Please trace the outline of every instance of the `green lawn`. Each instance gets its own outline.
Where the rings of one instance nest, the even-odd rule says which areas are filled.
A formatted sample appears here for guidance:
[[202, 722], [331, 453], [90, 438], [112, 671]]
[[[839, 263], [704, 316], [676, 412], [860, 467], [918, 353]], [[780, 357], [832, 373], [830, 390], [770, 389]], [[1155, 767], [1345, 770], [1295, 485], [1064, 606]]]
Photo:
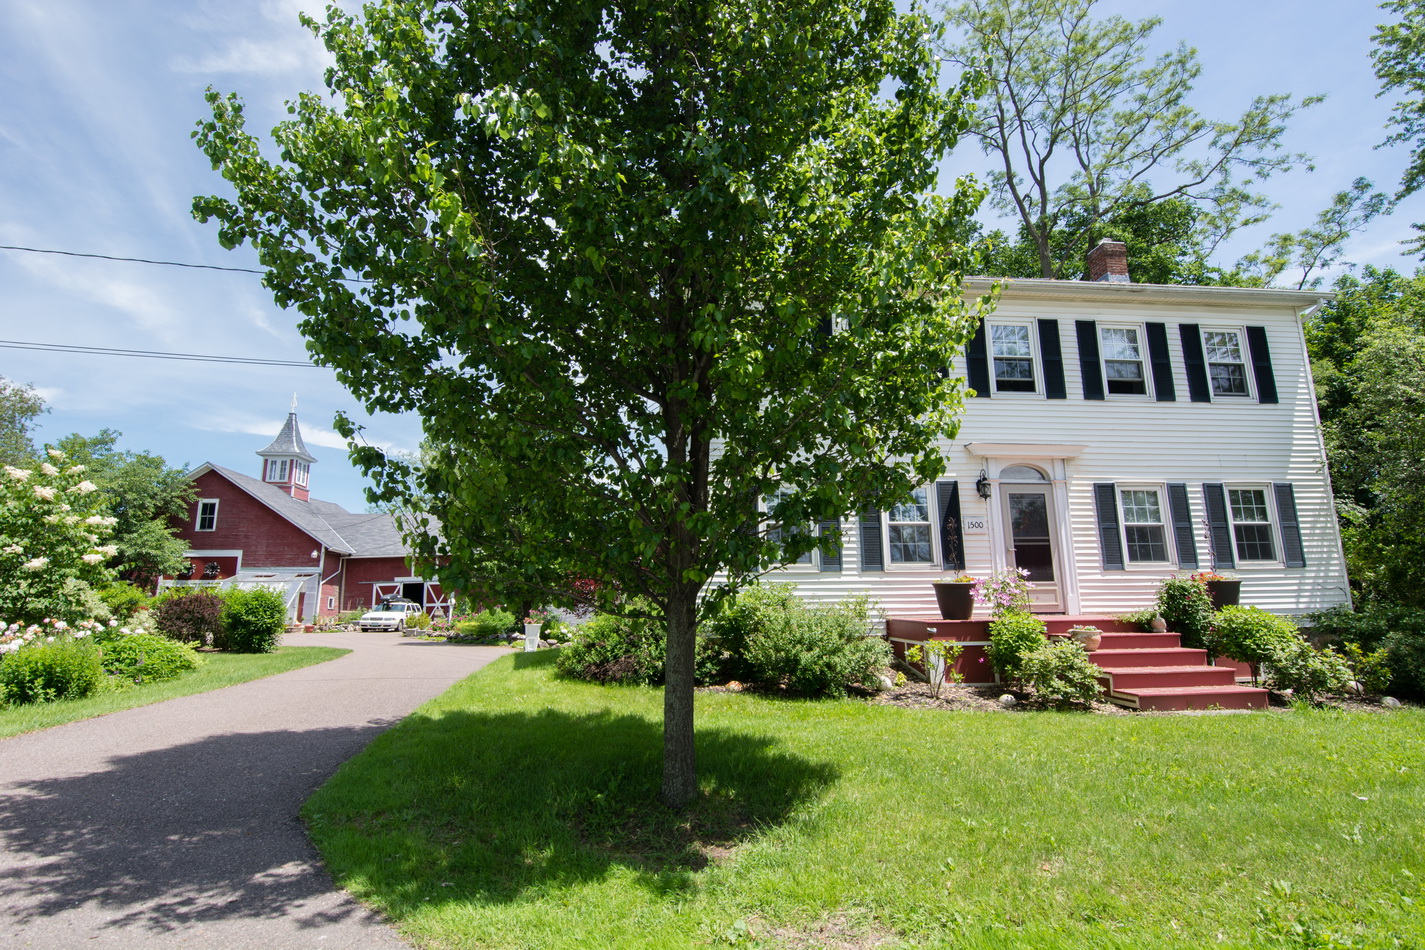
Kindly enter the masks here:
[[273, 654], [205, 654], [202, 666], [173, 680], [106, 692], [80, 700], [70, 700], [0, 709], [0, 738], [6, 737], [118, 711], [212, 690], [331, 660], [350, 652], [344, 649], [325, 647], [281, 647]]
[[1415, 709], [1371, 715], [1297, 710], [1243, 715], [1105, 717], [1066, 713], [946, 713], [839, 702], [789, 702], [731, 693], [699, 695], [698, 750], [704, 800], [681, 820], [658, 807], [661, 691], [575, 684], [553, 679], [551, 654], [519, 654], [493, 663], [381, 736], [309, 801], [304, 814], [337, 881], [386, 913], [418, 944], [437, 947], [581, 948], [758, 947], [1116, 948], [1183, 947], [1425, 947], [1425, 714]]

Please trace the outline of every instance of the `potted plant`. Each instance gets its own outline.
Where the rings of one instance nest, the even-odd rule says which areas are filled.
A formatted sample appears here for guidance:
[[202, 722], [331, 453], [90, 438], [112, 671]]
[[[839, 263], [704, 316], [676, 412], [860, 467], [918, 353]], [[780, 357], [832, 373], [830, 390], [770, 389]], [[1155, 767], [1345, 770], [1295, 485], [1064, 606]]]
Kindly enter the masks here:
[[974, 606], [973, 590], [976, 578], [962, 572], [952, 577], [932, 582], [941, 618], [947, 620], [967, 620], [972, 617]]
[[1102, 638], [1102, 632], [1097, 627], [1090, 625], [1077, 625], [1070, 628], [1066, 633], [1068, 637], [1080, 643], [1086, 651], [1090, 653], [1099, 649]]
[[1192, 580], [1202, 583], [1207, 589], [1213, 610], [1221, 610], [1224, 606], [1238, 605], [1240, 597], [1241, 580], [1231, 575], [1210, 571], [1200, 571], [1191, 576]]

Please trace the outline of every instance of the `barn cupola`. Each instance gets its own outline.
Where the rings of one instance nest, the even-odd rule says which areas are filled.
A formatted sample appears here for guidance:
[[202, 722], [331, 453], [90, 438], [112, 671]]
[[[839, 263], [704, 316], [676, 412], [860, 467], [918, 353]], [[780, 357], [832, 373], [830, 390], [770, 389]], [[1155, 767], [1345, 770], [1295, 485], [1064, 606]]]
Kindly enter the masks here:
[[291, 410], [284, 426], [271, 444], [257, 453], [263, 460], [262, 481], [280, 489], [294, 498], [304, 501], [309, 500], [309, 465], [317, 460], [307, 450], [302, 439], [296, 413], [296, 397], [294, 394]]

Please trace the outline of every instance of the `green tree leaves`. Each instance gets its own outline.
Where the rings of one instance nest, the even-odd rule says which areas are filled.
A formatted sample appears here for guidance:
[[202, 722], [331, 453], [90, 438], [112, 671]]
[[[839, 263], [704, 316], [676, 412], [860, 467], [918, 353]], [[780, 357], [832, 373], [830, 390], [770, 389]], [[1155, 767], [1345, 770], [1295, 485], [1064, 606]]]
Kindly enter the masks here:
[[327, 100], [304, 94], [273, 134], [281, 155], [265, 160], [235, 98], [209, 93], [213, 116], [195, 136], [237, 195], [196, 199], [195, 215], [218, 221], [220, 241], [255, 245], [278, 303], [299, 309], [310, 349], [372, 411], [419, 411], [436, 451], [416, 478], [360, 454], [389, 501], [411, 491], [430, 502], [448, 540], [472, 533], [479, 544], [455, 541], [436, 551], [455, 580], [487, 562], [551, 561], [606, 590], [647, 597], [669, 624], [665, 797], [677, 804], [696, 791], [691, 764], [692, 641], [699, 592], [721, 570], [735, 583], [788, 556], [756, 520], [755, 499], [784, 484], [791, 490], [782, 516], [824, 521], [869, 504], [887, 505], [942, 469], [935, 439], [953, 433], [960, 387], [943, 373], [972, 326], [957, 276], [974, 268], [975, 252], [955, 240], [980, 197], [971, 187], [934, 201], [936, 166], [965, 120], [939, 88], [924, 18], [899, 16], [890, 1], [561, 3], [550, 0], [476, 0], [459, 6], [395, 0], [312, 24], [333, 56]]

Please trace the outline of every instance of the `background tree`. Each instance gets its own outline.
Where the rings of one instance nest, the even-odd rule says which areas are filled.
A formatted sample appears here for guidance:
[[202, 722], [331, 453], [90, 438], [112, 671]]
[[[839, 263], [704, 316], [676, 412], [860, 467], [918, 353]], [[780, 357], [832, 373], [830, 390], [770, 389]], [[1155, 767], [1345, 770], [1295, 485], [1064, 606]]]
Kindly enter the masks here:
[[73, 463], [85, 465], [87, 478], [95, 484], [98, 494], [115, 520], [111, 540], [117, 551], [109, 566], [138, 587], [151, 587], [162, 574], [175, 573], [187, 562], [183, 555], [187, 547], [173, 528], [174, 519], [183, 520], [196, 492], [183, 469], [169, 467], [163, 458], [146, 452], [118, 451], [115, 446], [122, 433], [106, 428], [96, 436], [85, 437], [75, 433], [59, 441], [58, 446]]
[[[500, 465], [499, 492], [469, 478], [479, 467], [433, 467], [425, 491], [462, 502], [446, 508], [448, 539], [474, 526], [503, 545], [506, 557], [551, 558], [607, 590], [646, 597], [667, 624], [663, 799], [680, 806], [697, 794], [693, 749], [693, 655], [700, 594], [719, 570], [733, 583], [826, 541], [795, 531], [770, 541], [753, 505], [780, 485], [790, 490], [776, 517], [795, 525], [830, 520], [867, 505], [886, 507], [944, 469], [934, 439], [953, 433], [961, 387], [942, 372], [973, 326], [957, 281], [974, 257], [952, 240], [981, 197], [971, 189], [931, 198], [937, 162], [963, 127], [957, 96], [941, 94], [923, 16], [899, 16], [890, 0], [847, 2], [473, 0], [462, 5], [396, 0], [366, 7], [363, 21], [333, 8], [316, 30], [334, 59], [326, 77], [332, 104], [305, 94], [273, 134], [282, 158], [270, 161], [244, 128], [240, 100], [210, 93], [213, 116], [194, 134], [238, 196], [196, 200], [197, 216], [218, 219], [223, 244], [253, 243], [278, 303], [300, 309], [309, 349], [372, 411], [418, 411], [431, 438]], [[508, 498], [521, 499], [522, 531], [501, 530]], [[384, 470], [362, 452], [356, 460], [380, 479]]]
[[1270, 204], [1254, 186], [1273, 174], [1306, 162], [1305, 156], [1282, 152], [1281, 137], [1294, 110], [1317, 101], [1280, 94], [1257, 96], [1236, 121], [1207, 120], [1187, 103], [1200, 68], [1194, 51], [1184, 45], [1149, 62], [1144, 50], [1160, 19], [1129, 21], [1115, 15], [1098, 21], [1090, 16], [1095, 0], [972, 0], [940, 7], [956, 37], [939, 44], [946, 59], [966, 69], [987, 68], [990, 82], [978, 99], [971, 131], [998, 167], [991, 173], [993, 206], [1018, 218], [1022, 240], [1034, 249], [1040, 278], [1076, 276], [1099, 226], [1171, 198], [1197, 205], [1192, 253], [1209, 258], [1221, 240], [1240, 227], [1262, 221]]
[[1328, 207], [1319, 213], [1315, 223], [1295, 233], [1279, 233], [1273, 236], [1262, 250], [1248, 254], [1240, 260], [1234, 273], [1225, 277], [1226, 281], [1239, 286], [1275, 286], [1283, 275], [1295, 270], [1284, 283], [1297, 289], [1317, 288], [1324, 281], [1322, 271], [1336, 263], [1344, 251], [1346, 239], [1364, 229], [1377, 216], [1390, 211], [1390, 200], [1385, 194], [1375, 191], [1372, 182], [1359, 176], [1350, 188], [1337, 193]]
[[1361, 278], [1347, 275], [1336, 282], [1336, 299], [1313, 316], [1306, 328], [1335, 495], [1351, 579], [1366, 604], [1396, 603], [1425, 608], [1425, 477], [1420, 464], [1425, 455], [1425, 271], [1409, 278], [1390, 270], [1366, 269]]
[[38, 416], [48, 411], [41, 398], [30, 385], [16, 384], [0, 376], [0, 463], [15, 466], [25, 466], [34, 460], [36, 452], [31, 433], [34, 421]]
[[[1377, 76], [1382, 84], [1381, 96], [1391, 92], [1404, 94], [1405, 98], [1397, 100], [1387, 125], [1396, 129], [1382, 144], [1404, 144], [1410, 147], [1410, 162], [1402, 175], [1396, 201], [1417, 192], [1425, 183], [1425, 3], [1420, 0], [1387, 0], [1380, 9], [1400, 15], [1400, 21], [1380, 25], [1372, 38], [1377, 45], [1371, 54]], [[1407, 243], [1415, 253], [1425, 255], [1425, 233]], [[1425, 232], [1425, 225], [1414, 224], [1414, 230]]]

